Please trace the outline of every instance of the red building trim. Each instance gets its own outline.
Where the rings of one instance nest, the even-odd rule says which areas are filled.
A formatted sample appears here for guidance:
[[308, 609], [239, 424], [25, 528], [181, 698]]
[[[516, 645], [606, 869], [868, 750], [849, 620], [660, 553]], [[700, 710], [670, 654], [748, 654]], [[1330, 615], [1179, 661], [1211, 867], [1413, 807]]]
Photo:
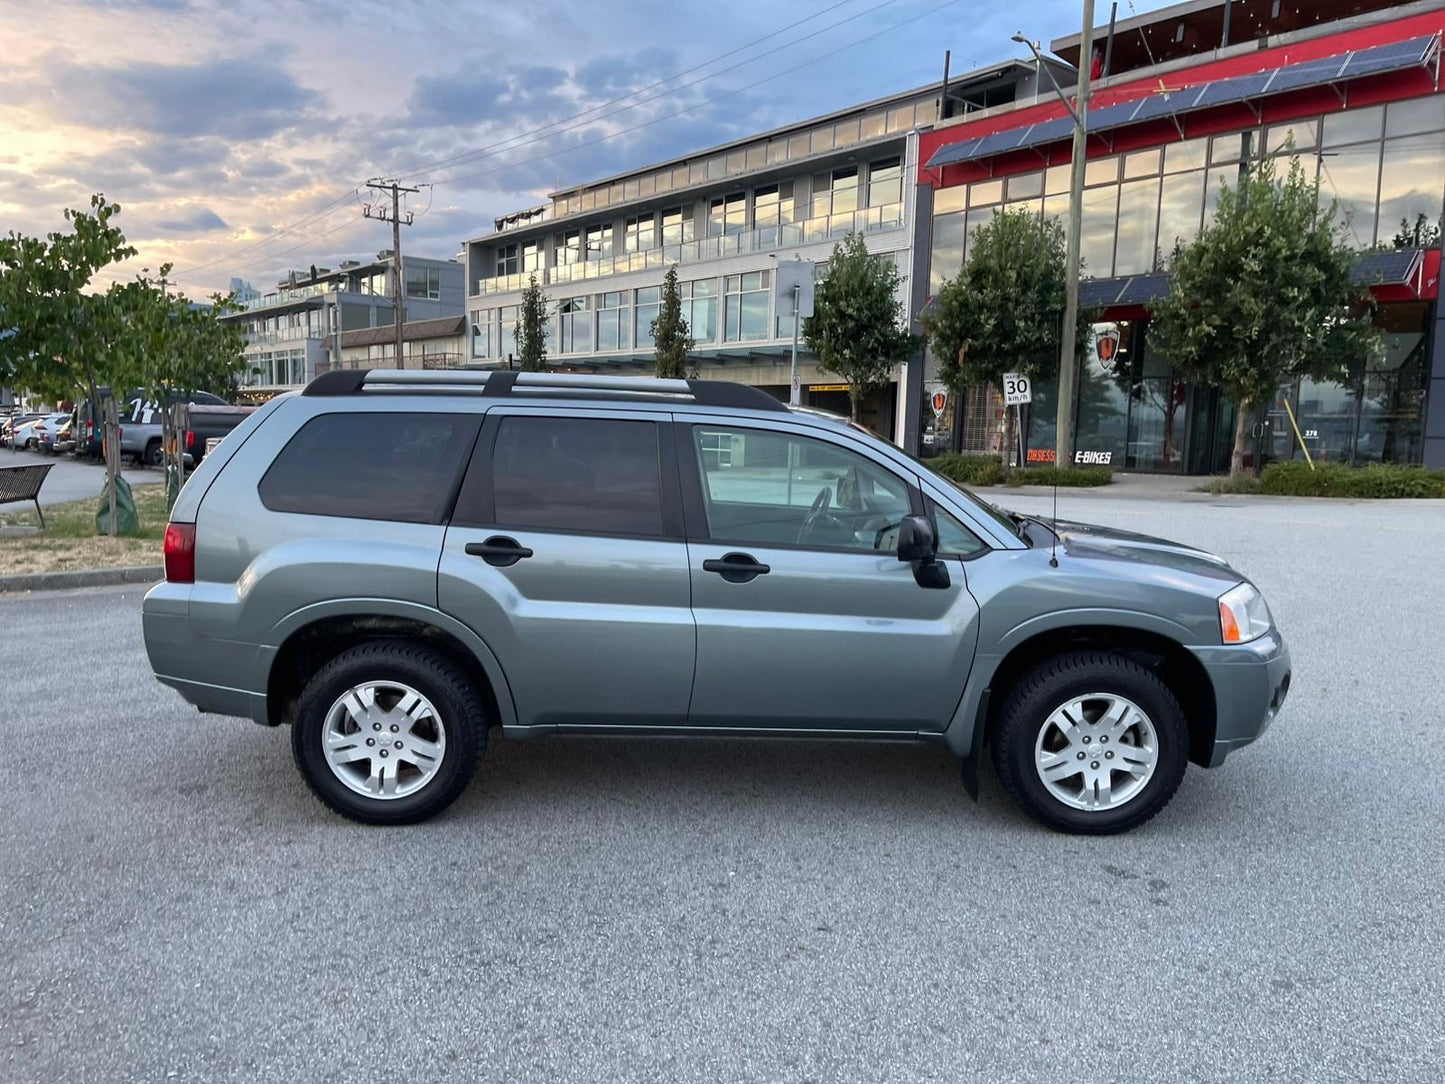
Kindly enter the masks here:
[[[1438, 93], [1440, 89], [1436, 72], [1424, 68], [1366, 77], [1349, 82], [1345, 100], [1332, 87], [1317, 87], [1261, 99], [1255, 108], [1237, 103], [1180, 117], [1184, 134], [1167, 119], [1091, 135], [1086, 156], [1092, 158], [1165, 145], [1185, 139]], [[1090, 108], [1096, 109], [1140, 99], [1165, 89], [1176, 90], [1227, 77], [1269, 71], [1285, 65], [1337, 55], [1433, 33], [1445, 33], [1445, 10], [1438, 10], [1213, 61], [1104, 87], [1091, 96]], [[1069, 161], [1070, 141], [931, 169], [925, 164], [940, 147], [1068, 115], [1052, 91], [1040, 103], [924, 133], [920, 135], [919, 183], [945, 188]]]

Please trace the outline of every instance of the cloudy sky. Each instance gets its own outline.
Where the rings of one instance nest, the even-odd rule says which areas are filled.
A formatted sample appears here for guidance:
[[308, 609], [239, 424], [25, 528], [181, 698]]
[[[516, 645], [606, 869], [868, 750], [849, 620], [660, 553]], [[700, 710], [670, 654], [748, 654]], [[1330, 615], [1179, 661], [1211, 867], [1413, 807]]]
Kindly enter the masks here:
[[[928, 82], [941, 76], [944, 48], [951, 48], [956, 73], [1018, 54], [1008, 37], [1017, 29], [1043, 41], [1078, 29], [1079, 0], [711, 0], [0, 0], [0, 231], [45, 232], [62, 227], [65, 206], [84, 206], [95, 190], [122, 204], [120, 224], [141, 253], [126, 271], [171, 261], [181, 286], [195, 296], [226, 287], [233, 275], [270, 290], [284, 269], [369, 254], [389, 245], [389, 228], [361, 216], [367, 176], [398, 173], [435, 187], [411, 199], [418, 218], [402, 240], [407, 252], [449, 258], [464, 238], [488, 231], [494, 215], [542, 203], [551, 191]], [[1162, 6], [1161, 0], [1133, 0], [1138, 11]]]

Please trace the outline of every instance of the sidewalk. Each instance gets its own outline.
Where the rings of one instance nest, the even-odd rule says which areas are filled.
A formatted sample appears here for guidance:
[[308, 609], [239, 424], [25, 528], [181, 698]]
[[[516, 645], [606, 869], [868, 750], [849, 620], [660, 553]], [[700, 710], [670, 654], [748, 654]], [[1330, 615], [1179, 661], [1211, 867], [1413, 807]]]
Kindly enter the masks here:
[[[1207, 476], [1150, 474], [1144, 473], [1115, 473], [1112, 484], [1095, 487], [1060, 487], [1060, 496], [1067, 495], [1071, 498], [1152, 499], [1177, 500], [1187, 498], [1206, 500], [1219, 500], [1218, 496], [1195, 491], [1208, 482]], [[1026, 485], [1017, 487], [996, 486], [978, 490], [982, 493], [1017, 493], [1032, 496], [1052, 494], [1053, 486]]]
[[[0, 467], [40, 464], [52, 464], [53, 468], [45, 479], [40, 495], [40, 504], [44, 507], [92, 497], [98, 497], [104, 485], [105, 473], [103, 464], [98, 462], [80, 461], [67, 456], [52, 456], [0, 448]], [[133, 486], [160, 483], [164, 477], [163, 471], [132, 468], [122, 469], [122, 476]], [[21, 507], [5, 506], [5, 511], [13, 511]]]

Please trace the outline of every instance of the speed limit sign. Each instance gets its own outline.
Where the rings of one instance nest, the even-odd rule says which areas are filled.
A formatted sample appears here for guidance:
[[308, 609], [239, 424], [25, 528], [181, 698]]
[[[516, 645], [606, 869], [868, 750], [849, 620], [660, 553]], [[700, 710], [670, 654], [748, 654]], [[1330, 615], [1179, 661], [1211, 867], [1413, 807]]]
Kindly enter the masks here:
[[1021, 373], [1006, 373], [1003, 378], [1005, 405], [1019, 405], [1031, 403], [1031, 385], [1029, 379]]

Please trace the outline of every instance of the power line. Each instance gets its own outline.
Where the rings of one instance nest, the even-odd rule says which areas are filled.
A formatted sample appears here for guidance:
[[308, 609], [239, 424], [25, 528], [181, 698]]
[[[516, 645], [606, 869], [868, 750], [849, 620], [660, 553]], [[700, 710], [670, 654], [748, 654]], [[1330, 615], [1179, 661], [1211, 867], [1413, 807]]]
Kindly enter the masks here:
[[515, 162], [510, 162], [474, 173], [442, 178], [434, 182], [438, 185], [452, 185], [529, 164], [550, 159], [559, 154], [575, 152], [680, 116], [702, 107], [718, 103], [728, 98], [808, 67], [873, 39], [952, 6], [961, 0], [944, 0], [944, 2], [922, 12], [794, 66], [675, 111], [591, 140], [560, 148], [553, 152]]
[[[414, 220], [412, 212], [402, 212], [400, 205], [401, 193], [416, 194], [420, 188], [401, 186], [396, 179], [383, 180], [379, 178], [372, 178], [365, 183], [367, 188], [390, 193], [391, 205], [389, 215], [384, 205], [373, 212], [371, 203], [364, 206], [365, 217], [389, 221], [392, 226], [393, 245], [391, 255], [393, 278], [393, 303], [395, 350], [395, 366], [398, 370], [404, 367], [404, 336], [403, 332], [404, 308], [403, 271], [400, 228], [404, 224], [410, 226]], [[333, 367], [339, 366], [340, 358], [333, 359]]]
[[[493, 155], [503, 150], [514, 150], [559, 133], [550, 130], [572, 125], [588, 115], [666, 85], [666, 90], [591, 119], [588, 123], [603, 120], [732, 72], [891, 5], [899, 0], [887, 0], [771, 49], [712, 73], [675, 86], [669, 86], [683, 76], [701, 69], [805, 23], [852, 0], [843, 0], [814, 15], [793, 23], [737, 49], [616, 99], [528, 132], [523, 132], [481, 147], [404, 171], [401, 176], [409, 177], [479, 158]], [[532, 137], [511, 147], [503, 146], [525, 136]]]
[[[798, 20], [693, 67], [683, 70], [647, 86], [600, 105], [590, 107], [574, 115], [498, 141], [494, 144], [448, 158], [440, 159], [397, 174], [398, 179], [408, 178], [427, 171], [474, 158], [485, 153], [492, 147], [501, 148], [506, 144], [538, 132], [556, 134], [565, 126], [599, 111], [676, 80], [683, 76], [700, 70], [788, 31], [850, 3], [855, 0], [836, 0], [838, 1], [802, 19]], [[206, 269], [270, 244], [284, 236], [311, 225], [341, 210], [350, 199], [360, 196], [356, 186], [353, 191], [328, 203], [294, 223], [278, 228], [266, 237], [234, 251], [185, 269], [184, 274], [192, 274], [197, 271]], [[719, 70], [707, 77], [709, 79], [718, 77], [752, 62], [762, 56]], [[795, 44], [860, 16], [855, 15], [790, 43]], [[886, 0], [886, 4], [881, 4], [858, 14], [865, 15], [896, 0]], [[639, 102], [615, 112], [624, 112], [644, 102]], [[509, 149], [516, 149], [527, 144], [521, 143]], [[606, 117], [594, 117], [594, 121]]]

